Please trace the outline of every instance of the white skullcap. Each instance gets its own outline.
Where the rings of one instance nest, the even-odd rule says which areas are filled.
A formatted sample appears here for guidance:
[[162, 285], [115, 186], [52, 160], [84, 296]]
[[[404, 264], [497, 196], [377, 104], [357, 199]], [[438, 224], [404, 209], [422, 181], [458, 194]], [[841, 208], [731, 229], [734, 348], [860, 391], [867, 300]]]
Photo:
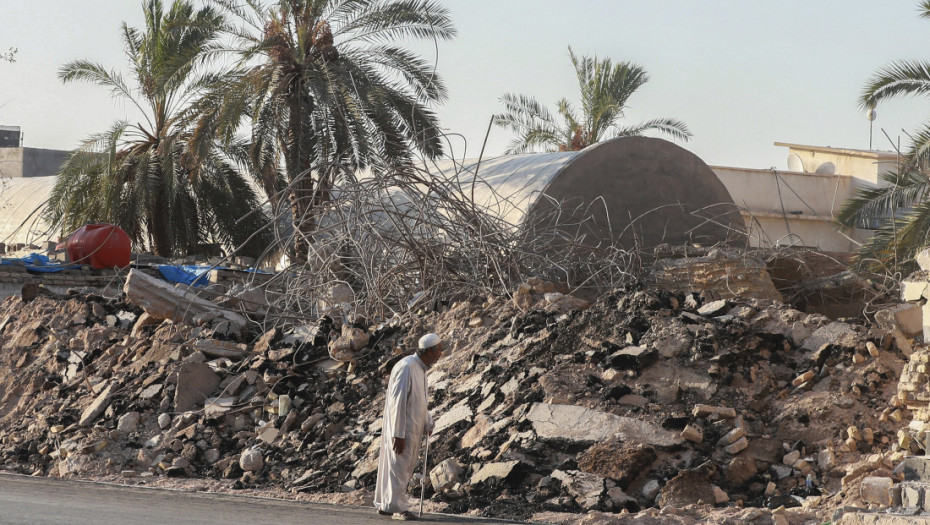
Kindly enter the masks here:
[[418, 342], [418, 346], [420, 350], [426, 350], [438, 345], [442, 342], [440, 337], [436, 334], [432, 333], [428, 333], [420, 338]]

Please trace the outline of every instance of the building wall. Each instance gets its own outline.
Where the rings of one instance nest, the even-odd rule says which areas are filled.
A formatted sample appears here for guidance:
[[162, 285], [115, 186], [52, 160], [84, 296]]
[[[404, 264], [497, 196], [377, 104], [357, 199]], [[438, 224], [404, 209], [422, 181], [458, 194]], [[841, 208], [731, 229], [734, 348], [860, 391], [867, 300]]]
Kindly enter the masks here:
[[850, 176], [713, 166], [711, 168], [731, 194], [735, 203], [743, 209], [742, 215], [750, 235], [750, 245], [766, 247], [792, 245], [812, 247], [831, 252], [850, 252], [856, 250], [857, 242], [861, 242], [868, 237], [867, 231], [840, 232], [834, 218], [846, 200], [852, 197], [862, 181]]
[[21, 178], [23, 175], [23, 148], [0, 148], [0, 177], [9, 178]]
[[69, 151], [34, 148], [0, 148], [0, 176], [9, 178], [30, 177], [43, 177], [56, 175], [70, 153]]

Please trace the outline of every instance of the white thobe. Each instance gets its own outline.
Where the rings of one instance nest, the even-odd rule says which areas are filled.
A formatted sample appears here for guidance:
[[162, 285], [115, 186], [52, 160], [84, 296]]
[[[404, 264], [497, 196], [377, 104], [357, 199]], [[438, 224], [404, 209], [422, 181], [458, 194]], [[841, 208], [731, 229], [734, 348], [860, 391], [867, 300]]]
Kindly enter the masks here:
[[[406, 487], [416, 468], [423, 435], [433, 427], [432, 419], [428, 411], [426, 367], [420, 357], [414, 354], [399, 361], [393, 368], [386, 391], [378, 472], [374, 496], [374, 504], [379, 510], [394, 513], [408, 511]], [[395, 453], [392, 446], [394, 437], [405, 438], [405, 447], [403, 453], [399, 455]]]

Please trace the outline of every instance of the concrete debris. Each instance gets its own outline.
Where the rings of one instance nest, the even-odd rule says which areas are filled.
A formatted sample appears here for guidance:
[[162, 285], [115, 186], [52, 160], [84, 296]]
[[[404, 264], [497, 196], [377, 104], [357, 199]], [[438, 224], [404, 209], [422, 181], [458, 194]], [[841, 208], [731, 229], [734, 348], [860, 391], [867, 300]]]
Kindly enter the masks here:
[[97, 396], [91, 403], [82, 413], [78, 422], [79, 426], [86, 426], [97, 420], [107, 408], [110, 402], [114, 387], [114, 383], [109, 383]]
[[492, 479], [504, 479], [511, 475], [516, 467], [521, 463], [517, 460], [512, 461], [489, 463], [480, 466], [471, 477], [470, 484], [474, 485]]
[[262, 469], [264, 465], [264, 460], [261, 451], [252, 447], [251, 449], [245, 450], [241, 455], [239, 459], [239, 467], [246, 472], [254, 472]]
[[136, 269], [131, 269], [127, 277], [123, 290], [128, 298], [155, 319], [170, 319], [175, 322], [193, 325], [211, 324], [216, 325], [223, 323], [230, 327], [229, 333], [239, 333], [247, 322], [246, 318], [198, 297], [193, 290], [176, 288], [165, 282], [150, 276]]
[[891, 490], [894, 482], [890, 477], [865, 477], [862, 481], [860, 487], [860, 497], [867, 503], [872, 503], [885, 506], [892, 506]]
[[202, 362], [184, 362], [179, 367], [177, 371], [176, 386], [174, 394], [174, 407], [176, 412], [187, 412], [202, 404], [216, 389], [220, 382], [219, 376], [206, 364]]
[[[602, 295], [591, 303], [573, 297], [565, 287], [536, 278], [524, 283], [511, 297], [458, 298], [446, 308], [371, 326], [365, 319], [324, 317], [310, 324], [261, 330], [260, 323], [233, 324], [208, 301], [194, 317], [173, 310], [195, 296], [182, 288], [163, 289], [133, 275], [125, 296], [111, 299], [85, 295], [11, 297], [0, 303], [0, 377], [17, 377], [19, 390], [0, 389], [0, 468], [51, 476], [121, 476], [126, 482], [173, 476], [218, 479], [232, 487], [365, 496], [373, 489], [379, 451], [384, 388], [392, 359], [412, 349], [423, 331], [436, 331], [448, 342], [447, 354], [428, 372], [434, 418], [427, 497], [432, 505], [449, 512], [556, 523], [678, 523], [829, 522], [834, 508], [896, 505], [895, 493], [908, 502], [927, 499], [916, 487], [895, 489], [897, 462], [923, 451], [924, 430], [930, 430], [930, 353], [899, 320], [890, 330], [861, 319], [832, 320], [773, 301], [756, 263], [737, 286], [760, 293], [724, 295], [714, 265], [732, 266], [731, 258], [667, 263], [661, 290], [634, 284]], [[242, 290], [235, 315], [269, 314], [267, 303], [250, 312], [256, 290]], [[669, 284], [686, 278], [682, 268], [699, 269], [681, 290]], [[342, 312], [334, 292], [331, 316]], [[701, 290], [701, 279], [717, 284]]]
[[457, 462], [455, 458], [448, 458], [434, 467], [429, 474], [430, 481], [434, 491], [439, 492], [445, 491], [453, 487], [456, 483], [460, 483], [463, 470], [462, 466]]

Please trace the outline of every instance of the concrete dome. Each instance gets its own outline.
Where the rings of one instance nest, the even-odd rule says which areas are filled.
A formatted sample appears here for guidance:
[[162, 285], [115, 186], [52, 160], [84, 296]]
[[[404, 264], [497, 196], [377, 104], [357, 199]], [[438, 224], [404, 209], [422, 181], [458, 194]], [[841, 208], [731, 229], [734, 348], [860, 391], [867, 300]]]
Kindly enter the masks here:
[[560, 224], [573, 223], [572, 229], [584, 235], [586, 243], [594, 245], [615, 244], [628, 248], [636, 246], [650, 248], [662, 243], [679, 244], [693, 243], [707, 245], [724, 242], [741, 246], [746, 244], [743, 221], [729, 193], [714, 173], [699, 157], [672, 143], [661, 139], [642, 137], [621, 137], [593, 145], [581, 151], [514, 155], [482, 160], [475, 177], [476, 160], [439, 162], [436, 166], [446, 177], [457, 175], [460, 188], [464, 195], [473, 194], [475, 202], [517, 227], [548, 227], [556, 211], [561, 212]]

